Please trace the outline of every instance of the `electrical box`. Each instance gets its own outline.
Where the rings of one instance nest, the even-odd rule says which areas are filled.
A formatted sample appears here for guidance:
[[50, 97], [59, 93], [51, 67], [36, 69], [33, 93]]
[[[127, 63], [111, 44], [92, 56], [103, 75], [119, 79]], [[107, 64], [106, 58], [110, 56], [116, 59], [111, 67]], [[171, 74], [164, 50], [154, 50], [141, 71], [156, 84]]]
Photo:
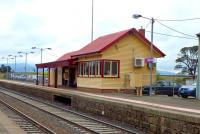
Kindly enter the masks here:
[[134, 67], [144, 67], [144, 58], [134, 58]]

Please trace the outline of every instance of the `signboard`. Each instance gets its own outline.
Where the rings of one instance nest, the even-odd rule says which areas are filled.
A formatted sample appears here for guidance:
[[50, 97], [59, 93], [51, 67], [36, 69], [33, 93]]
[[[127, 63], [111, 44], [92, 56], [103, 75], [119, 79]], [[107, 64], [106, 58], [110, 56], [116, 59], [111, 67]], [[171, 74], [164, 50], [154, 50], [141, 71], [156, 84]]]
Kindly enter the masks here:
[[154, 63], [155, 59], [154, 61], [154, 58], [146, 58], [145, 61], [147, 63]]

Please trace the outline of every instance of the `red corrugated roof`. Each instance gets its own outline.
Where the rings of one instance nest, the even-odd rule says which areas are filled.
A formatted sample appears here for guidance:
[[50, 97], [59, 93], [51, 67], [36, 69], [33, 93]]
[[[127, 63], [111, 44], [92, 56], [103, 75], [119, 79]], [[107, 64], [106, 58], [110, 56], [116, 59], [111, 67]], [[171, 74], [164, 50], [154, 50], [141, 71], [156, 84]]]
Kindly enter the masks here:
[[[151, 45], [151, 43], [142, 35], [135, 29], [133, 28], [130, 29], [122, 31], [107, 35], [103, 36], [98, 38], [81, 49], [76, 53], [72, 55], [72, 57], [84, 55], [95, 53], [97, 53], [101, 52], [110, 47], [115, 43], [125, 36], [126, 35], [132, 32], [135, 35], [140, 39], [146, 43], [146, 44]], [[156, 45], [153, 45], [153, 49], [158, 52], [161, 56], [165, 56], [165, 54], [156, 47], [154, 46]]]
[[127, 29], [129, 30], [126, 30], [115, 33], [103, 36], [98, 38], [81, 49], [80, 49], [78, 53], [72, 56], [78, 56], [88, 54], [100, 52], [102, 51], [102, 49], [106, 48], [111, 44], [112, 44], [118, 40], [124, 35], [128, 33], [131, 29]]
[[56, 60], [57, 61], [62, 61], [71, 59], [72, 54], [73, 55], [75, 55], [80, 51], [72, 51], [74, 52], [70, 52], [65, 54]]
[[[135, 29], [133, 28], [131, 29], [130, 29], [122, 31], [107, 35], [103, 36], [98, 38], [81, 49], [77, 51], [67, 53], [62, 56], [55, 61], [54, 62], [39, 64], [35, 65], [38, 67], [44, 67], [51, 66], [49, 67], [56, 66], [67, 66], [69, 61], [72, 57], [81, 56], [95, 53], [99, 53], [105, 50], [113, 45], [118, 41], [128, 34], [131, 33], [139, 39], [145, 43], [145, 44], [150, 46], [151, 44], [151, 42], [147, 39]], [[153, 46], [153, 50], [160, 54], [163, 57], [166, 55], [154, 45]]]

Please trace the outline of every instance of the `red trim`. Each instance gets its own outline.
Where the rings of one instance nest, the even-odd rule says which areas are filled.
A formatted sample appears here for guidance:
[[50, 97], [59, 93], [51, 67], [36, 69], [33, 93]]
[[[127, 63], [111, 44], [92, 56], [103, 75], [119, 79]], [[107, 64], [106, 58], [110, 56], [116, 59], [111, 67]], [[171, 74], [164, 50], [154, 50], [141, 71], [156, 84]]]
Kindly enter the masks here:
[[[84, 66], [85, 63], [88, 63], [88, 68], [89, 70], [88, 75], [80, 75], [82, 76], [79, 75], [78, 77], [86, 78], [100, 78], [100, 77], [97, 76], [99, 75], [96, 75], [96, 74], [91, 76], [91, 74], [90, 76], [91, 72], [90, 74], [91, 66], [89, 66], [89, 62], [95, 61], [99, 61], [100, 63], [100, 73], [101, 78], [115, 78], [120, 78], [120, 60], [108, 59], [100, 59], [102, 60], [97, 60], [85, 61], [79, 62], [78, 65], [82, 64]], [[104, 77], [104, 62], [107, 61], [116, 61], [118, 65], [118, 75], [116, 77], [108, 76], [109, 77]], [[96, 69], [95, 67], [95, 69], [94, 72]]]
[[101, 68], [100, 66], [101, 70], [101, 77], [104, 78], [104, 60], [101, 60]]
[[90, 74], [90, 66], [89, 62], [87, 62], [88, 66], [88, 78]]
[[52, 68], [48, 68], [48, 86], [50, 86], [50, 69]]
[[[76, 57], [86, 56], [88, 55], [97, 53], [97, 54], [102, 52], [114, 45], [120, 40], [129, 34], [132, 34], [139, 39], [145, 43], [145, 45], [151, 46], [151, 42], [143, 36], [140, 32], [133, 28], [130, 29], [118, 32], [100, 37], [94, 41], [84, 47], [78, 51], [73, 52], [65, 54], [56, 61], [47, 63], [40, 64], [36, 64], [36, 67], [39, 68], [44, 68], [51, 67], [53, 68], [67, 66], [71, 65], [75, 59], [73, 58]], [[153, 50], [155, 51], [163, 57], [166, 55], [154, 45], [153, 46]]]
[[118, 78], [120, 78], [120, 60], [118, 60]]
[[[109, 48], [117, 42], [123, 38], [127, 35], [131, 33], [132, 34], [136, 35], [136, 37], [137, 37], [143, 41], [144, 41], [146, 45], [151, 45], [151, 42], [147, 39], [138, 31], [134, 28], [130, 29], [119, 32], [107, 35], [104, 36], [99, 38], [87, 45], [83, 48], [79, 50], [80, 51], [72, 55], [72, 57], [77, 57], [87, 55], [89, 54], [100, 53], [104, 51]], [[154, 45], [153, 44], [153, 49], [156, 51], [163, 57], [166, 55]], [[96, 45], [96, 43], [98, 44], [102, 44], [104, 43], [103, 47], [98, 49], [92, 46]], [[107, 39], [114, 40], [110, 42], [105, 42], [106, 38]], [[108, 44], [105, 44], [106, 43]]]
[[[147, 39], [140, 33], [136, 30], [134, 28], [134, 32], [136, 36], [137, 37], [146, 43], [147, 45], [151, 46], [151, 42]], [[166, 56], [164, 53], [153, 44], [153, 50], [157, 51], [162, 57]]]
[[116, 60], [108, 59], [104, 59], [104, 63], [106, 61], [111, 62], [109, 61], [113, 61], [117, 62], [118, 66], [118, 75], [116, 77], [112, 76], [114, 77], [110, 76], [104, 77], [102, 78], [119, 78], [120, 73], [119, 69], [121, 68], [119, 67], [120, 63], [119, 64], [120, 60]]
[[43, 67], [42, 74], [42, 84], [44, 87], [44, 69]]
[[71, 61], [70, 60], [66, 60], [64, 61], [57, 61], [45, 63], [40, 64], [36, 64], [36, 67], [39, 68], [45, 68], [49, 67], [53, 68], [58, 67], [62, 67], [71, 65]]
[[81, 76], [83, 76], [83, 70], [84, 72], [83, 67], [83, 62], [81, 62], [81, 67], [82, 73], [81, 71]]
[[40, 84], [38, 82], [38, 69], [37, 67], [36, 74], [36, 85]]
[[54, 87], [57, 88], [57, 68], [55, 68], [55, 83]]

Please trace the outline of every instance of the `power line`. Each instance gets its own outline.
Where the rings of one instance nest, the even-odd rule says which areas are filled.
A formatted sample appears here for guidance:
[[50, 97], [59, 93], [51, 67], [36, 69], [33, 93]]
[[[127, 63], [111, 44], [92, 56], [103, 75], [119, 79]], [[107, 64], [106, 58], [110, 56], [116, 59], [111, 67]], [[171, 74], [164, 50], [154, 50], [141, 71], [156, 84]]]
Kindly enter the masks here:
[[151, 20], [150, 20], [147, 25], [146, 25], [144, 29], [148, 29], [146, 28], [151, 24]]
[[200, 18], [196, 17], [198, 18], [194, 18], [182, 19], [156, 19], [154, 20], [163, 21], [189, 21], [196, 20], [200, 20]]
[[46, 54], [48, 54], [55, 57], [59, 57], [59, 56], [48, 53]]
[[[199, 40], [196, 38], [186, 37], [173, 35], [165, 34], [166, 33], [153, 32], [155, 34], [166, 36], [179, 38], [190, 39], [195, 40]], [[152, 31], [145, 31], [150, 33]]]
[[167, 28], [180, 34], [182, 34], [186, 36], [193, 37], [191, 38], [196, 38], [196, 36], [193, 36], [179, 31], [166, 25], [162, 23], [157, 20], [155, 21], [157, 22], [161, 25]]

